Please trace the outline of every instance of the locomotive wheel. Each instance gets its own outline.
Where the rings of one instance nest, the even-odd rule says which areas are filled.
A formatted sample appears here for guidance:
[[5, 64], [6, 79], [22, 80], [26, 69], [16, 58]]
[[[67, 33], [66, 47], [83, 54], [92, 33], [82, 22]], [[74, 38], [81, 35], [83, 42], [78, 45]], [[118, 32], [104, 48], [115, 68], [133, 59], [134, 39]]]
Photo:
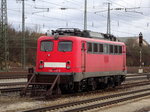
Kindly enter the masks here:
[[74, 82], [73, 84], [72, 82], [68, 84], [68, 89], [69, 93], [74, 93]]
[[87, 82], [88, 84], [88, 88], [86, 88], [90, 91], [93, 91], [97, 89], [97, 83], [94, 78], [90, 78], [90, 80], [89, 78]]
[[117, 86], [119, 86], [119, 82], [115, 82], [114, 84], [114, 88]]
[[119, 79], [119, 82], [115, 82], [114, 85], [117, 86], [121, 85], [121, 81]]
[[74, 84], [61, 84], [60, 86], [60, 90], [61, 90], [63, 94], [72, 93], [74, 92]]
[[97, 89], [97, 85], [96, 81], [93, 80], [91, 83], [92, 84], [88, 86], [88, 90], [93, 91]]
[[74, 82], [74, 92], [76, 93], [77, 92], [81, 92], [81, 83], [79, 82]]
[[98, 89], [105, 89], [109, 86], [103, 82], [99, 83], [98, 84]]
[[115, 84], [113, 77], [109, 77], [108, 82], [107, 81], [108, 89], [110, 87], [114, 87], [115, 86], [114, 82]]
[[64, 94], [68, 93], [68, 91], [67, 87], [68, 89], [67, 85], [63, 84], [60, 84], [60, 89], [62, 92], [62, 94]]
[[114, 85], [115, 87], [121, 85], [121, 76], [118, 76], [114, 77]]

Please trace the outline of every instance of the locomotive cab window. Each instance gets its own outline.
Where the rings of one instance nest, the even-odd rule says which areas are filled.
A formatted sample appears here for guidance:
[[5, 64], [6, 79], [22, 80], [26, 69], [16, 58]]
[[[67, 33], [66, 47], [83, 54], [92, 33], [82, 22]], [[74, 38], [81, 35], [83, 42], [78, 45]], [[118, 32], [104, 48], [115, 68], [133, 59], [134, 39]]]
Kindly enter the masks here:
[[58, 50], [61, 51], [65, 52], [68, 51], [72, 51], [72, 42], [68, 41], [61, 41], [60, 43], [59, 41]]
[[49, 41], [42, 41], [41, 44], [41, 49], [40, 47], [41, 51], [52, 51], [53, 47], [53, 42]]

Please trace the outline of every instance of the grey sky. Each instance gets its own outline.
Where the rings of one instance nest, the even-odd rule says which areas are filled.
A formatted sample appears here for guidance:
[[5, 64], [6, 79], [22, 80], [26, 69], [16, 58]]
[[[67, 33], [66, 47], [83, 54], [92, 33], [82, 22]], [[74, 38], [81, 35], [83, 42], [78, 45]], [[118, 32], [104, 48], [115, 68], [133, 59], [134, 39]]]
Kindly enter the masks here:
[[[107, 10], [107, 6], [106, 3], [109, 2], [111, 3], [111, 8], [132, 8], [139, 7], [141, 8], [133, 9], [127, 9], [128, 12], [125, 12], [125, 10], [111, 10], [111, 31], [115, 36], [124, 37], [132, 36], [136, 36], [141, 32], [143, 33], [144, 39], [146, 39], [150, 44], [150, 36], [149, 38], [150, 32], [150, 0], [97, 0], [87, 0], [88, 2], [88, 27], [87, 25], [88, 30], [91, 30], [104, 33], [106, 32], [106, 28], [107, 12], [100, 12], [95, 14], [94, 12], [96, 11], [100, 11]], [[56, 29], [60, 27], [74, 27], [78, 28], [83, 29], [83, 24], [84, 0], [37, 0], [34, 2], [31, 0], [25, 0], [25, 4], [26, 26], [29, 30], [36, 29], [42, 32], [46, 32], [47, 30]], [[8, 20], [9, 24], [10, 24], [18, 30], [21, 30], [21, 23], [22, 17], [21, 19], [22, 9], [22, 4], [20, 1], [14, 0], [7, 0], [8, 4]], [[45, 9], [36, 9], [36, 7], [41, 8], [49, 8], [49, 12], [43, 12], [47, 10]], [[60, 10], [60, 8], [67, 8], [67, 10]], [[142, 12], [144, 14], [139, 14]], [[39, 12], [40, 13], [35, 13], [35, 12]]]

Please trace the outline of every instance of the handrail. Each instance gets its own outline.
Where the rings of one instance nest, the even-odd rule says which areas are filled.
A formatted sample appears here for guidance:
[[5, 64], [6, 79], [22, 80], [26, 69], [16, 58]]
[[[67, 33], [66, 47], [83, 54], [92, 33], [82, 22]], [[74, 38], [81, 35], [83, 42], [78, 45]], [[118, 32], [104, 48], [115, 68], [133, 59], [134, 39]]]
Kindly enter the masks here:
[[[55, 85], [58, 84], [57, 86], [59, 86], [60, 79], [60, 75], [57, 75], [57, 76], [52, 84], [51, 88], [47, 91], [46, 96], [52, 95], [52, 91]], [[56, 88], [59, 89], [59, 87]]]
[[35, 76], [37, 74], [33, 74], [29, 81], [28, 82], [25, 87], [21, 92], [20, 94], [21, 96], [26, 95], [26, 91], [29, 85]]

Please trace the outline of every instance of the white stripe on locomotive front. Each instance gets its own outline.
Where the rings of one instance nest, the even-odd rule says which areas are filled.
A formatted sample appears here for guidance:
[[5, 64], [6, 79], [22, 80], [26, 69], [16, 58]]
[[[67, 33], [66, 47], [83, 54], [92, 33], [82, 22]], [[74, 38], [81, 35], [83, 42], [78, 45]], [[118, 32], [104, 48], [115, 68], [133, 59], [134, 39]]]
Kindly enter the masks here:
[[66, 63], [64, 62], [44, 62], [44, 67], [53, 67], [66, 68]]

